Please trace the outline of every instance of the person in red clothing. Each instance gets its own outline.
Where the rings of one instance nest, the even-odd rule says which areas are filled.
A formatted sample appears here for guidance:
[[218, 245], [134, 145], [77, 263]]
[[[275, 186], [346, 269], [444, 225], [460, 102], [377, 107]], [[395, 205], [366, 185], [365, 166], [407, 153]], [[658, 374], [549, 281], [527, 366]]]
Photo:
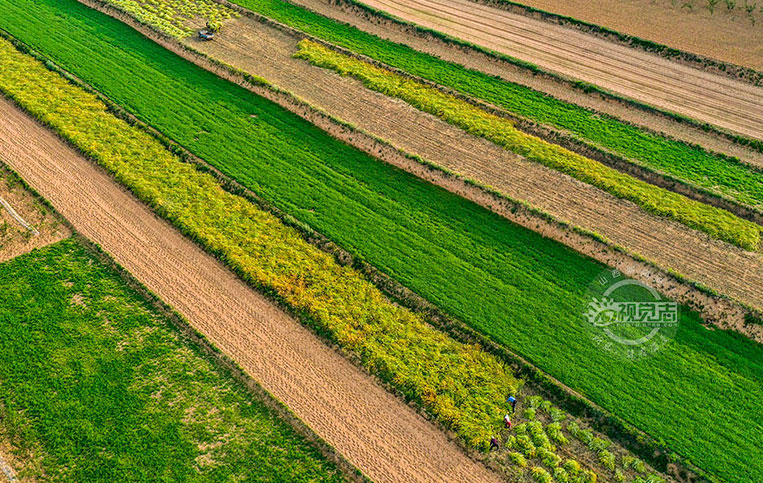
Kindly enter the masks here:
[[509, 429], [512, 427], [512, 424], [509, 413], [504, 416], [504, 419], [505, 427]]

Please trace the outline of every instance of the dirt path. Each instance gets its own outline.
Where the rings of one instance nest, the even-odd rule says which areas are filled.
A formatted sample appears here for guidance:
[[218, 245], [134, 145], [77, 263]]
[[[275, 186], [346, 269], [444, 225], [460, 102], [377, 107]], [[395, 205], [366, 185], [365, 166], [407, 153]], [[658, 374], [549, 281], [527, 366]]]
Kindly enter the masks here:
[[751, 137], [763, 139], [763, 88], [757, 87], [675, 63], [656, 56], [605, 41], [577, 31], [475, 3], [469, 0], [363, 0], [366, 4], [412, 22], [535, 64], [543, 68], [571, 78], [583, 80], [634, 99]]
[[473, 69], [497, 76], [507, 81], [525, 86], [546, 93], [564, 101], [610, 115], [633, 124], [666, 134], [676, 139], [703, 146], [708, 149], [734, 156], [750, 164], [763, 167], [763, 154], [730, 141], [722, 137], [665, 117], [661, 115], [647, 112], [610, 98], [605, 98], [595, 93], [587, 93], [571, 88], [569, 84], [544, 76], [528, 75], [527, 71], [507, 62], [501, 61], [473, 49], [465, 50], [428, 35], [420, 35], [396, 23], [377, 17], [373, 17], [353, 6], [342, 2], [337, 4], [332, 0], [291, 0], [321, 14], [352, 25], [386, 39], [411, 46], [415, 49]]
[[632, 203], [620, 200], [593, 187], [535, 163], [529, 162], [489, 142], [472, 136], [404, 103], [364, 88], [360, 82], [289, 57], [296, 49], [296, 40], [286, 34], [250, 19], [242, 18], [227, 26], [215, 42], [205, 43], [189, 40], [192, 45], [214, 57], [245, 71], [261, 76], [325, 111], [389, 142], [394, 146], [497, 189], [512, 198], [525, 201], [559, 219], [601, 234], [656, 263], [664, 269], [671, 269], [756, 307], [763, 308], [763, 293], [757, 287], [763, 286], [763, 254], [748, 252], [709, 238], [682, 225], [646, 213]]
[[675, 48], [758, 70], [763, 69], [763, 13], [760, 9], [754, 14], [757, 21], [753, 26], [744, 9], [744, 2], [739, 0], [731, 11], [721, 0], [712, 14], [708, 9], [706, 1], [694, 2], [695, 8], [690, 10], [681, 6], [684, 2], [673, 2], [667, 0], [579, 0], [521, 0], [522, 4], [554, 13], [571, 17]]
[[[12, 181], [7, 171], [0, 165], [0, 263], [28, 252], [35, 248], [39, 248], [58, 241], [71, 235], [69, 229], [59, 221], [51, 211], [46, 208], [30, 193], [20, 184]], [[3, 206], [7, 203], [18, 216], [22, 220], [36, 230], [36, 235], [20, 224], [18, 220]], [[4, 161], [0, 154], [0, 164]]]
[[497, 476], [467, 457], [437, 429], [327, 346], [304, 327], [241, 282], [230, 272], [126, 192], [103, 172], [6, 100], [0, 97], [0, 155], [32, 186], [53, 204], [78, 231], [98, 244], [152, 291], [189, 320], [194, 328], [235, 361], [268, 391], [285, 404], [303, 421], [358, 468], [375, 481], [499, 481]]

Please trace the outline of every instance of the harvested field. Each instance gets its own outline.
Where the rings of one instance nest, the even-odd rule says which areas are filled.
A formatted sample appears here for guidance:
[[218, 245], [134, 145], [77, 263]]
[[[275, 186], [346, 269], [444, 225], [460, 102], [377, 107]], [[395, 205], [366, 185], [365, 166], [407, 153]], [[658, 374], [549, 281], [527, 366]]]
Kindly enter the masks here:
[[187, 41], [193, 47], [249, 73], [261, 76], [331, 114], [388, 141], [399, 148], [498, 190], [515, 199], [524, 200], [559, 219], [598, 233], [667, 269], [675, 270], [716, 290], [763, 309], [763, 293], [755, 287], [763, 285], [763, 257], [711, 239], [681, 225], [646, 213], [632, 203], [618, 199], [591, 186], [555, 171], [525, 160], [491, 143], [468, 134], [403, 102], [366, 89], [360, 82], [307, 64], [291, 57], [297, 42], [293, 37], [247, 18], [241, 18], [230, 23], [214, 43], [204, 43], [191, 39]]
[[758, 20], [754, 26], [744, 11], [743, 2], [732, 2], [733, 8], [722, 2], [716, 5], [715, 12], [710, 12], [706, 2], [694, 2], [694, 9], [682, 8], [681, 3], [668, 0], [621, 0], [614, 2], [607, 0], [523, 0], [518, 3], [612, 29], [622, 33], [663, 44], [671, 47], [758, 70], [763, 70], [763, 45], [760, 41], [763, 31], [760, 11], [754, 14]]
[[366, 4], [412, 22], [535, 64], [542, 68], [572, 78], [588, 82], [636, 100], [715, 125], [733, 132], [757, 139], [763, 139], [763, 87], [755, 87], [745, 83], [678, 64], [656, 56], [590, 36], [577, 31], [483, 5], [467, 0], [365, 0]]
[[[763, 168], [763, 153], [735, 143], [727, 139], [663, 116], [644, 111], [614, 100], [602, 98], [599, 94], [573, 89], [568, 84], [551, 79], [545, 76], [531, 76], [526, 70], [507, 62], [497, 60], [473, 49], [463, 49], [433, 36], [417, 34], [408, 28], [377, 16], [373, 16], [343, 1], [337, 5], [329, 0], [294, 0], [297, 4], [302, 5], [322, 15], [354, 27], [389, 41], [410, 46], [416, 50], [468, 68], [495, 76], [507, 81], [545, 93], [563, 101], [609, 115], [637, 126], [643, 126], [657, 132], [665, 133], [673, 138], [736, 157], [744, 162]], [[430, 79], [460, 90], [457, 86], [445, 83], [443, 79]], [[237, 0], [241, 4], [250, 5], [254, 0]], [[469, 92], [474, 97], [480, 98], [479, 92]], [[488, 101], [500, 105], [496, 98]], [[391, 63], [405, 70], [405, 66], [398, 65]], [[374, 56], [365, 50], [366, 55]], [[330, 41], [337, 42], [332, 37]]]
[[19, 180], [2, 166], [2, 157], [0, 157], [0, 198], [10, 205], [20, 218], [38, 232], [32, 232], [22, 225], [0, 203], [0, 263], [22, 254], [58, 241], [71, 235], [69, 229], [57, 218], [55, 214], [32, 194], [27, 191]]
[[496, 481], [496, 476], [469, 459], [438, 430], [324, 344], [297, 322], [241, 282], [226, 269], [128, 194], [105, 174], [6, 100], [0, 100], [0, 153], [18, 173], [56, 207], [81, 233], [97, 243], [140, 281], [189, 320], [194, 327], [243, 368], [268, 391], [284, 403], [313, 430], [371, 478], [377, 481]]

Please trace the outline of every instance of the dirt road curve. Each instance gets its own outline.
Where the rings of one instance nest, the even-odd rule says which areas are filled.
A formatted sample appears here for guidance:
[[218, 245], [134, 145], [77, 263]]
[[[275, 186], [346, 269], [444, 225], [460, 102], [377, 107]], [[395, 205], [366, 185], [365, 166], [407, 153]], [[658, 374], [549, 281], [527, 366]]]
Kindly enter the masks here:
[[751, 137], [763, 139], [763, 89], [675, 63], [649, 54], [605, 41], [577, 31], [479, 4], [469, 0], [362, 0], [368, 5], [388, 12], [400, 18], [535, 64], [544, 69], [562, 74], [568, 77], [589, 82], [634, 99]]
[[81, 233], [98, 244], [151, 290], [188, 319], [195, 328], [235, 361], [267, 390], [286, 405], [319, 435], [373, 480], [393, 482], [468, 481], [499, 481], [497, 476], [467, 457], [438, 430], [324, 344], [305, 328], [241, 282], [230, 272], [126, 192], [103, 172], [6, 100], [0, 96], [0, 156], [43, 196], [49, 200]]

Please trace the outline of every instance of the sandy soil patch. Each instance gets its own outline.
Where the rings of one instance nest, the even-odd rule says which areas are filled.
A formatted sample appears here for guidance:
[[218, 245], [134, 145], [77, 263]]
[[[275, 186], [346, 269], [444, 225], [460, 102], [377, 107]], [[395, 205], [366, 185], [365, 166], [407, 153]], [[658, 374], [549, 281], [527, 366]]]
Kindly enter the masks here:
[[288, 406], [297, 416], [352, 463], [375, 481], [499, 481], [497, 476], [469, 458], [440, 431], [330, 348], [295, 320], [248, 287], [223, 266], [126, 192], [107, 175], [6, 100], [0, 98], [0, 155], [84, 235], [98, 244], [148, 288], [189, 320], [193, 327], [224, 353], [235, 361], [268, 391]]

